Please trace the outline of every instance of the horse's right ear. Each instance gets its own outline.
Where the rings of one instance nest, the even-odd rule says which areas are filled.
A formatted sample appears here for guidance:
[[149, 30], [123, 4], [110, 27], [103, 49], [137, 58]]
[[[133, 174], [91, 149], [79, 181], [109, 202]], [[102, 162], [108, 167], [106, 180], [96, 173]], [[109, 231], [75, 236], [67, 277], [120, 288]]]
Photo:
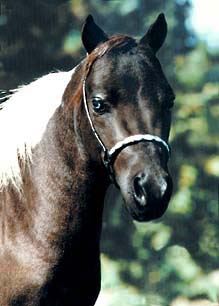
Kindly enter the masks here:
[[91, 53], [99, 44], [108, 40], [108, 36], [106, 34], [94, 21], [93, 17], [90, 14], [86, 19], [82, 29], [82, 41], [85, 48], [88, 53]]

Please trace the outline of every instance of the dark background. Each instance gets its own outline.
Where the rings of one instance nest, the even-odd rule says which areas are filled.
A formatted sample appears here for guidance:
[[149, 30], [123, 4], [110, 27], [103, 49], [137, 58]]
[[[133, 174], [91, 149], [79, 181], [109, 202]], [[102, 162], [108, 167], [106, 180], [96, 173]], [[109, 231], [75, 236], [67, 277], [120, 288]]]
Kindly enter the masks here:
[[169, 80], [177, 95], [176, 104], [174, 108], [171, 141], [172, 150], [171, 169], [174, 180], [174, 193], [169, 209], [163, 218], [156, 222], [145, 224], [134, 224], [123, 207], [122, 201], [113, 188], [107, 195], [102, 241], [103, 289], [99, 302], [100, 306], [121, 306], [170, 305], [174, 306], [189, 305], [194, 300], [208, 300], [214, 302], [219, 300], [219, 234], [218, 209], [219, 145], [218, 141], [219, 115], [218, 97], [219, 87], [219, 52], [208, 48], [205, 43], [200, 41], [187, 25], [188, 17], [191, 11], [191, 3], [185, 0], [130, 0], [117, 1], [91, 0], [85, 1], [37, 0], [0, 0], [0, 89], [10, 89], [26, 83], [51, 71], [72, 69], [86, 54], [82, 47], [80, 35], [81, 27], [86, 16], [91, 13], [99, 25], [109, 34], [126, 33], [140, 38], [160, 12], [165, 12], [169, 27], [169, 33], [165, 44], [158, 55]]

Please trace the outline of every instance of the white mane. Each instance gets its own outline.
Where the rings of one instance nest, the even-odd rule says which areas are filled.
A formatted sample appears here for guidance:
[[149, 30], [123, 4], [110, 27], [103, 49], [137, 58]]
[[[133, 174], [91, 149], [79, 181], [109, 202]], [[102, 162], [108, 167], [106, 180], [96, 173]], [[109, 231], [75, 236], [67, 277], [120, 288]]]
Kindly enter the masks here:
[[19, 88], [17, 92], [12, 95], [8, 101], [0, 105], [4, 107], [0, 111], [0, 190], [10, 180], [19, 188], [21, 177], [18, 161], [18, 154], [22, 157], [24, 157], [26, 153], [30, 159], [32, 150], [40, 141], [45, 130], [48, 122], [54, 113], [56, 109], [61, 103], [64, 91], [74, 72], [74, 69], [68, 72], [63, 72], [51, 73], [42, 77], [23, 87]]

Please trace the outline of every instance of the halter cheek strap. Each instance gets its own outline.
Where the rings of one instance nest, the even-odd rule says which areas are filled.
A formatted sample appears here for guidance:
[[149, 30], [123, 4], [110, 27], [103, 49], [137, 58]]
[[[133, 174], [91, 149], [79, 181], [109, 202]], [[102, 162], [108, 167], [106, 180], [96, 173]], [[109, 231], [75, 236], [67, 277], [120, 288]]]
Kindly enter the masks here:
[[107, 152], [107, 150], [99, 135], [96, 130], [93, 123], [91, 118], [90, 115], [88, 107], [87, 99], [86, 94], [86, 79], [84, 79], [83, 82], [83, 88], [82, 86], [83, 94], [83, 100], [86, 113], [89, 123], [91, 127], [92, 131], [94, 134], [102, 149], [104, 153], [104, 156]]
[[169, 159], [170, 157], [171, 151], [169, 146], [164, 140], [157, 136], [149, 134], [138, 134], [127, 137], [124, 140], [120, 141], [113, 146], [110, 150], [107, 150], [107, 149], [96, 130], [93, 123], [89, 112], [86, 94], [86, 79], [84, 79], [83, 82], [83, 100], [86, 113], [89, 122], [92, 130], [96, 138], [102, 149], [104, 155], [103, 160], [103, 162], [106, 168], [110, 178], [111, 179], [113, 183], [117, 185], [115, 178], [115, 176], [113, 166], [116, 159], [119, 153], [125, 148], [131, 145], [138, 144], [136, 143], [143, 142], [153, 142], [163, 147], [165, 150], [167, 154], [167, 158]]

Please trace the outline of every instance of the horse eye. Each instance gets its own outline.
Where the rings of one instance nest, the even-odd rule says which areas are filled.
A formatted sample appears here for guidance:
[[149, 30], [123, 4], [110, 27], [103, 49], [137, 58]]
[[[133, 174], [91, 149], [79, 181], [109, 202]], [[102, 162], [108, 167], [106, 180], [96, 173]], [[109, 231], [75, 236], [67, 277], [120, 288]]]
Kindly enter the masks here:
[[92, 97], [91, 103], [92, 101], [93, 109], [97, 112], [103, 112], [104, 110], [104, 101], [99, 97], [94, 97], [93, 99]]

